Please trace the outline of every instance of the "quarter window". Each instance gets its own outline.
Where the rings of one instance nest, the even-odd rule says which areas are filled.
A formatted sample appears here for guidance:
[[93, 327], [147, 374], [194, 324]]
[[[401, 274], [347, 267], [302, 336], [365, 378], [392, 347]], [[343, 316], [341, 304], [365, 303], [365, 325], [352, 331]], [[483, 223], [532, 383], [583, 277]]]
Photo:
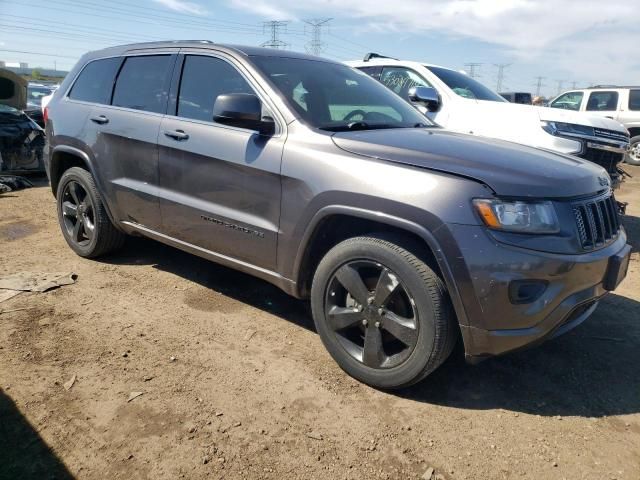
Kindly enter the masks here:
[[110, 100], [115, 76], [122, 59], [117, 57], [92, 61], [84, 67], [74, 84], [69, 94], [69, 98], [84, 101], [103, 104], [109, 104]]
[[550, 104], [550, 107], [555, 108], [578, 111], [580, 107], [583, 97], [583, 92], [567, 92], [559, 97]]
[[618, 98], [618, 93], [614, 91], [599, 91], [595, 92], [592, 92], [589, 97], [586, 108], [587, 111], [613, 111], [617, 110]]
[[639, 111], [640, 109], [640, 90], [630, 90], [629, 95], [629, 104], [628, 106], [629, 110], [635, 111]]
[[173, 57], [169, 55], [155, 55], [153, 56], [136, 56], [127, 58], [117, 78], [112, 105], [117, 106], [157, 113], [164, 113], [166, 109], [170, 76], [173, 63]]
[[185, 58], [178, 100], [178, 116], [191, 119], [213, 122], [213, 108], [216, 98], [220, 95], [236, 93], [256, 94], [237, 70], [226, 61], [213, 57], [190, 55]]
[[432, 87], [429, 83], [413, 71], [405, 68], [391, 67], [385, 67], [380, 77], [380, 82], [405, 99], [408, 100], [408, 95], [409, 89], [415, 86], [421, 86]]

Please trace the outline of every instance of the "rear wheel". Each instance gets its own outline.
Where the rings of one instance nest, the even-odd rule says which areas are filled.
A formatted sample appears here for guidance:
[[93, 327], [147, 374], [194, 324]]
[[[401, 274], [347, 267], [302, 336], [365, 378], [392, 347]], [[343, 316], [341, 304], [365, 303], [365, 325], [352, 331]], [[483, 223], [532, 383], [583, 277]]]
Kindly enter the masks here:
[[631, 165], [640, 166], [640, 135], [631, 138], [630, 143], [630, 147], [625, 157], [625, 162]]
[[114, 227], [109, 218], [95, 185], [92, 175], [87, 171], [78, 167], [73, 167], [64, 172], [58, 185], [57, 194], [57, 206], [59, 223], [64, 237], [70, 247], [79, 255], [86, 258], [94, 258], [108, 253], [122, 246], [124, 242], [125, 235]]
[[332, 357], [348, 374], [370, 385], [381, 388], [401, 388], [421, 380], [438, 367], [451, 353], [457, 337], [454, 318], [443, 283], [425, 262], [400, 245], [401, 239], [381, 235], [348, 239], [330, 250], [320, 263], [314, 276], [311, 295], [314, 320], [318, 333]]

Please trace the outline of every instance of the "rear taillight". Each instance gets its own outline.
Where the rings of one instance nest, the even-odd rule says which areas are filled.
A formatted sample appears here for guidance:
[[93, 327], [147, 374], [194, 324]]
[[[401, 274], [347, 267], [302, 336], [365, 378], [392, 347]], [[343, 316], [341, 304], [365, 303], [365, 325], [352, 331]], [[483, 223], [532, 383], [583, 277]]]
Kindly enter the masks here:
[[43, 115], [44, 123], [46, 124], [48, 120], [48, 107], [45, 107], [43, 111]]

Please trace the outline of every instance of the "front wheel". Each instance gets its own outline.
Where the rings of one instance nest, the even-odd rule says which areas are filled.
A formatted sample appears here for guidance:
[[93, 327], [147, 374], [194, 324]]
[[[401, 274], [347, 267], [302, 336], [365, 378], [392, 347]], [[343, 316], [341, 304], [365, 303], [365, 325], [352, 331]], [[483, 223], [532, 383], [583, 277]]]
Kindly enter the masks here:
[[450, 354], [457, 338], [455, 321], [444, 284], [425, 262], [403, 247], [401, 239], [382, 235], [348, 239], [333, 247], [321, 261], [314, 275], [311, 294], [312, 311], [316, 328], [326, 348], [339, 366], [356, 379], [375, 387], [390, 389], [408, 386], [421, 380], [437, 368]]
[[79, 256], [87, 258], [94, 258], [105, 254], [117, 249], [124, 243], [125, 235], [114, 227], [109, 218], [92, 176], [88, 171], [78, 167], [72, 167], [64, 172], [59, 182], [56, 197], [59, 223], [64, 237], [68, 244]]
[[640, 136], [636, 136], [630, 139], [630, 147], [625, 157], [625, 163], [636, 166], [640, 166]]

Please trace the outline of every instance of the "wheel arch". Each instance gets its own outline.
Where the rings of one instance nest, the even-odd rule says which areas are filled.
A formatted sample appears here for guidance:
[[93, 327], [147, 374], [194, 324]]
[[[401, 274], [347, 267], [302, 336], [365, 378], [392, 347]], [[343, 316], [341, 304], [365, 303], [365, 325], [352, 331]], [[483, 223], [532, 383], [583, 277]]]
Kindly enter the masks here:
[[80, 149], [69, 145], [58, 145], [51, 151], [51, 159], [49, 165], [49, 175], [50, 185], [54, 196], [56, 198], [59, 182], [66, 170], [73, 167], [78, 167], [87, 170], [94, 178], [98, 191], [101, 195], [103, 204], [107, 214], [112, 223], [117, 229], [122, 230], [112, 214], [109, 200], [106, 196], [102, 194], [99, 178], [96, 173], [90, 158], [88, 154]]
[[638, 136], [640, 136], [640, 127], [632, 127], [627, 129], [629, 133], [631, 138]]
[[316, 268], [323, 255], [339, 242], [355, 236], [377, 233], [395, 233], [402, 236], [409, 245], [420, 250], [414, 254], [420, 254], [442, 279], [446, 286], [459, 323], [467, 325], [467, 319], [463, 304], [450, 266], [436, 238], [430, 230], [409, 220], [375, 211], [345, 206], [334, 205], [325, 207], [318, 211], [309, 223], [300, 243], [294, 264], [294, 274], [296, 289], [294, 293], [297, 297], [306, 298], [309, 294], [311, 282]]

